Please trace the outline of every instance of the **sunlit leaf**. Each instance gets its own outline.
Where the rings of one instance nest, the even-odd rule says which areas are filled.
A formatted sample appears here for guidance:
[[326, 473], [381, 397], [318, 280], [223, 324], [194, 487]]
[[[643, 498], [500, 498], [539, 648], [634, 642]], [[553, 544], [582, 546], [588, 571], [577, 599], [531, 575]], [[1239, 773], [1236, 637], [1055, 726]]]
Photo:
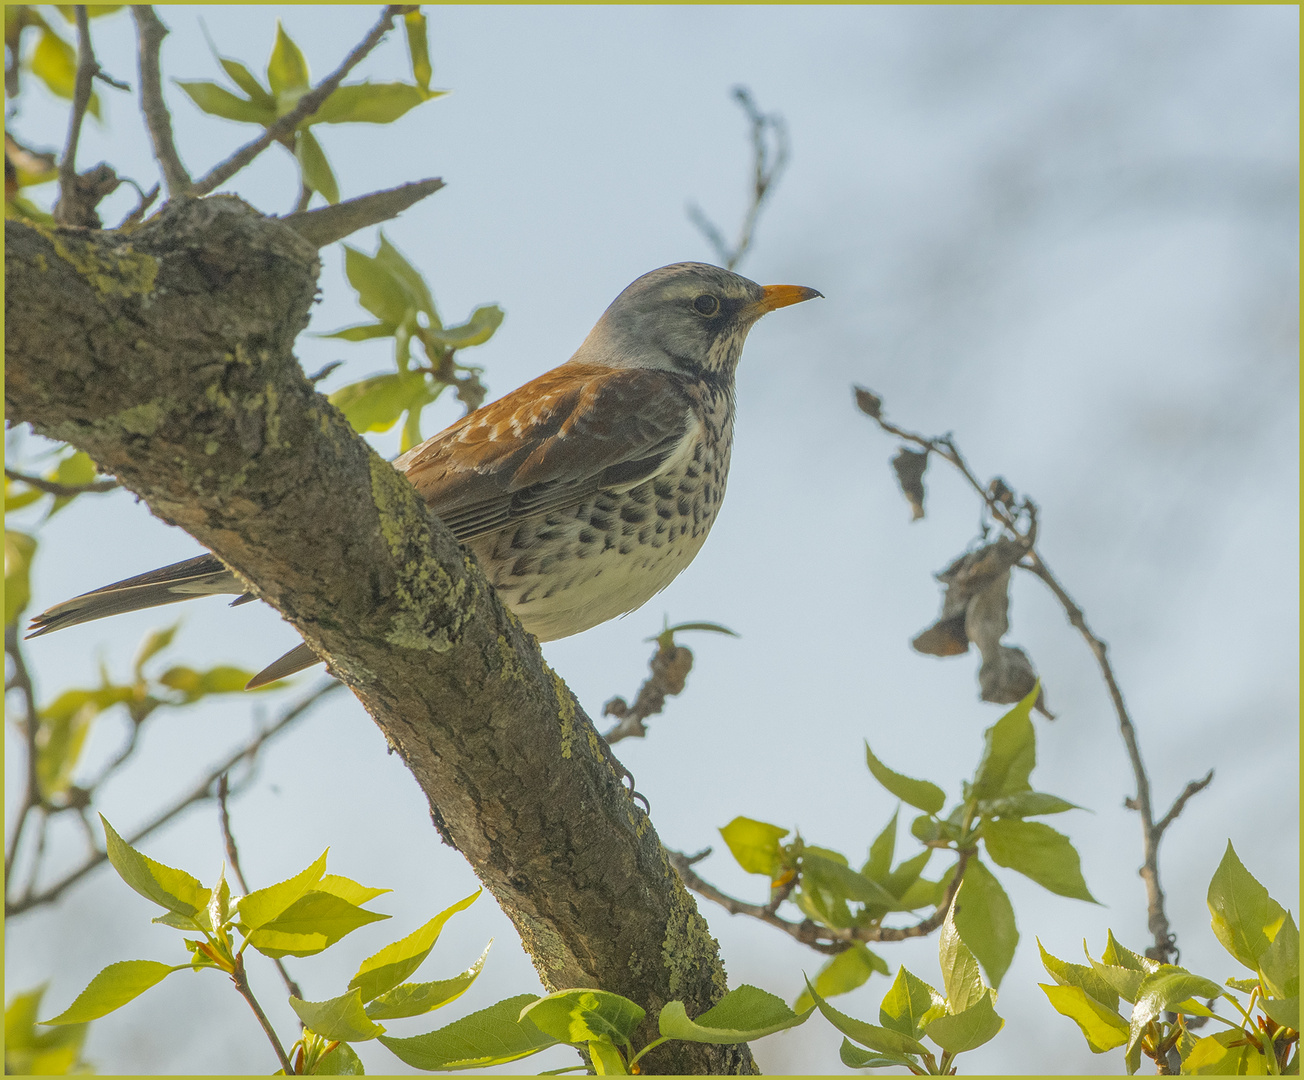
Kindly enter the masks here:
[[13, 625], [30, 601], [30, 564], [37, 546], [36, 538], [22, 532], [5, 529], [4, 589], [5, 593], [5, 626]]
[[154, 961], [136, 960], [120, 962], [110, 965], [98, 973], [65, 1011], [52, 1019], [40, 1022], [50, 1026], [58, 1025], [84, 1023], [106, 1015], [132, 1000], [174, 971], [189, 967], [187, 963], [176, 967]]
[[984, 733], [984, 751], [972, 785], [972, 793], [978, 800], [990, 800], [1030, 790], [1028, 779], [1035, 764], [1035, 735], [1030, 715], [1040, 689], [1038, 682], [1027, 695]]
[[953, 1014], [967, 1010], [987, 994], [975, 955], [964, 940], [956, 925], [956, 911], [966, 903], [972, 881], [965, 879], [957, 893], [939, 933], [939, 962], [949, 1010]]
[[[1092, 967], [1066, 962], [1048, 953], [1038, 940], [1038, 946], [1043, 966], [1059, 985], [1077, 987], [1109, 1011], [1117, 1011], [1120, 996], [1113, 984], [1104, 978]], [[1143, 975], [1137, 971], [1137, 986]]]
[[485, 305], [475, 309], [468, 321], [458, 326], [448, 327], [441, 330], [430, 328], [422, 332], [422, 339], [435, 346], [452, 349], [460, 349], [482, 344], [490, 338], [503, 321], [504, 313], [497, 305]]
[[915, 976], [902, 965], [895, 980], [881, 1001], [879, 1015], [880, 1021], [885, 1027], [917, 1040], [930, 1021], [946, 1012], [946, 999], [935, 989]]
[[373, 1022], [365, 1013], [358, 991], [354, 989], [338, 997], [320, 1002], [306, 1002], [294, 996], [289, 996], [289, 1004], [307, 1028], [327, 1038], [348, 1042], [365, 1041], [376, 1037], [385, 1031], [384, 1027]]
[[624, 1045], [628, 1043], [646, 1015], [644, 1009], [621, 995], [593, 989], [571, 989], [557, 992], [538, 999], [525, 1007], [521, 1012], [522, 1019], [528, 1019], [545, 1034], [565, 1043], [584, 1043], [597, 1040]]
[[1067, 837], [1044, 824], [1012, 818], [983, 821], [982, 833], [987, 852], [995, 863], [1023, 874], [1054, 893], [1095, 903], [1082, 877], [1079, 855]]
[[659, 1028], [661, 1035], [686, 1041], [722, 1045], [749, 1041], [802, 1024], [812, 1014], [813, 1008], [801, 1013], [795, 1013], [778, 997], [744, 983], [728, 993], [714, 1006], [693, 1019], [689, 1019], [682, 1001], [673, 1001], [666, 1004], [659, 1015]]
[[719, 830], [735, 859], [745, 871], [773, 877], [779, 868], [782, 855], [779, 842], [790, 830], [752, 819], [739, 816]]
[[489, 949], [487, 945], [485, 950], [473, 965], [458, 975], [448, 979], [422, 983], [403, 983], [379, 995], [367, 1004], [365, 1008], [368, 1016], [375, 1020], [398, 1018], [419, 1015], [436, 1009], [454, 1000], [473, 984], [483, 967]]
[[142, 854], [124, 841], [101, 814], [100, 819], [105, 830], [107, 858], [125, 882], [144, 897], [174, 913], [184, 916], [196, 916], [206, 908], [212, 892], [186, 872], [159, 863]]
[[448, 907], [416, 931], [384, 948], [364, 961], [349, 984], [350, 989], [360, 989], [363, 1001], [369, 1001], [400, 984], [420, 966], [435, 944], [445, 923], [455, 914], [469, 907], [480, 895], [482, 890], [478, 891]]
[[925, 1035], [944, 1049], [954, 1055], [977, 1048], [994, 1038], [1004, 1026], [1004, 1020], [997, 1015], [993, 1006], [990, 992], [984, 991], [983, 995], [975, 1002], [963, 1010], [938, 1017], [930, 1022], [925, 1029]]
[[276, 40], [266, 69], [272, 94], [282, 94], [288, 91], [303, 90], [309, 86], [309, 71], [307, 63], [301, 51], [286, 32], [278, 18]]
[[323, 104], [312, 117], [312, 123], [342, 123], [359, 122], [381, 124], [389, 123], [399, 118], [412, 108], [440, 94], [428, 93], [413, 85], [401, 83], [360, 83], [340, 86]]
[[417, 85], [424, 90], [428, 89], [430, 80], [433, 74], [428, 52], [426, 16], [417, 9], [404, 14], [404, 26], [414, 79]]
[[1128, 1040], [1128, 1023], [1115, 1011], [1110, 1009], [1079, 986], [1039, 984], [1056, 1011], [1077, 1023], [1093, 1053], [1101, 1053], [1125, 1044]]
[[892, 794], [903, 801], [929, 814], [937, 814], [945, 805], [945, 793], [941, 788], [931, 782], [910, 778], [888, 768], [875, 756], [866, 741], [865, 750], [868, 767], [875, 779]]
[[843, 1013], [828, 1004], [807, 980], [807, 990], [821, 1013], [838, 1031], [862, 1045], [880, 1053], [901, 1056], [926, 1053], [927, 1049], [917, 1039], [894, 1028], [873, 1025]]
[[1019, 938], [1012, 905], [1000, 883], [979, 859], [974, 856], [967, 864], [963, 879], [963, 902], [957, 902], [954, 915], [957, 930], [986, 973], [988, 981], [993, 988], [998, 988], [1012, 961]]
[[250, 932], [268, 924], [280, 916], [308, 891], [314, 888], [324, 874], [328, 851], [324, 851], [322, 855], [299, 874], [280, 882], [249, 893], [241, 898], [237, 906], [241, 923]]
[[1221, 861], [1210, 883], [1207, 898], [1214, 932], [1226, 950], [1250, 970], [1257, 970], [1259, 957], [1265, 952], [1285, 920], [1286, 912], [1242, 864], [1229, 841]]
[[521, 1010], [537, 998], [527, 993], [501, 1001], [490, 1007], [462, 1018], [436, 1031], [410, 1038], [379, 1037], [379, 1041], [404, 1062], [412, 1067], [429, 1071], [481, 1068], [517, 1060], [557, 1044], [557, 1040], [544, 1034], [531, 1021], [519, 1019]]
[[[875, 971], [887, 975], [890, 970], [885, 960], [862, 943], [856, 941], [851, 947], [835, 955], [821, 967], [814, 981], [815, 988], [825, 998], [847, 993], [864, 984]], [[793, 1005], [795, 1012], [804, 1012], [813, 1006], [814, 1002], [808, 992], [803, 991]]]
[[295, 141], [295, 155], [300, 165], [302, 178], [305, 185], [312, 190], [318, 192], [331, 204], [339, 203], [340, 197], [338, 184], [320, 145], [311, 132], [305, 128], [297, 133]]
[[173, 80], [203, 112], [234, 121], [270, 125], [276, 118], [274, 109], [266, 104], [239, 97], [220, 85], [206, 81]]

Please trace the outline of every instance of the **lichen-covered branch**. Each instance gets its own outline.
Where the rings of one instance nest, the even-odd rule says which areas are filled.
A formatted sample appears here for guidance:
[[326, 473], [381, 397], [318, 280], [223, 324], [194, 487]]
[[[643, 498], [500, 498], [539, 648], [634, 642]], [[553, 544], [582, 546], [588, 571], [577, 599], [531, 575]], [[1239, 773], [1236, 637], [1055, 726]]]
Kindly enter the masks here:
[[[546, 987], [596, 986], [630, 997], [648, 1010], [648, 1039], [662, 1005], [677, 998], [693, 1016], [716, 1001], [726, 987], [717, 947], [648, 820], [621, 784], [622, 771], [575, 699], [466, 554], [402, 476], [374, 452], [305, 377], [292, 350], [315, 296], [319, 266], [314, 244], [231, 196], [175, 200], [129, 235], [6, 224], [6, 406], [9, 419], [82, 449], [162, 518], [194, 535], [289, 621], [364, 706], [421, 785], [440, 835], [464, 854], [520, 933]], [[668, 1042], [644, 1059], [648, 1071], [695, 1074], [751, 1071], [748, 1048]]]
[[416, 203], [444, 186], [441, 178], [430, 178], [314, 209], [297, 211], [279, 219], [319, 249], [361, 229], [393, 218]]

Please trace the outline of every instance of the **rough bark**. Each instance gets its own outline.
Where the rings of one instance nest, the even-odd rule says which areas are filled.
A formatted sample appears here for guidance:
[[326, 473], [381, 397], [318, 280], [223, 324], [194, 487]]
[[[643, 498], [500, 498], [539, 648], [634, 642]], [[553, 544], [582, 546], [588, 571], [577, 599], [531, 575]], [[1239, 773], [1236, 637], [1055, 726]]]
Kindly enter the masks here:
[[[407, 484], [306, 381], [292, 350], [314, 297], [319, 266], [313, 244], [231, 196], [176, 202], [146, 224], [124, 234], [6, 222], [6, 406], [9, 419], [84, 450], [163, 519], [184, 529], [219, 556], [292, 623], [360, 700], [426, 792], [435, 826], [467, 859], [517, 927], [546, 987], [594, 986], [627, 995], [648, 1009], [647, 1038], [665, 1001], [683, 999], [691, 1016], [711, 1005], [726, 987], [715, 941], [667, 859], [651, 823], [627, 794], [609, 751], [565, 684], [543, 661], [536, 643], [501, 605], [478, 569]], [[650, 1072], [699, 1073], [753, 1072], [749, 1049], [670, 1043], [643, 1059]]]

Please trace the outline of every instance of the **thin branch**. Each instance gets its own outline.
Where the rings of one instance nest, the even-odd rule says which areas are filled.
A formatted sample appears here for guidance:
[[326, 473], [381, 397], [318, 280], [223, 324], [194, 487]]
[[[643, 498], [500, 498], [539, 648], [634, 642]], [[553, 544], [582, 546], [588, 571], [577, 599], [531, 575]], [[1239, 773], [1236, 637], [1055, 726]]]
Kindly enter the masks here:
[[102, 493], [117, 489], [121, 485], [115, 480], [100, 480], [79, 484], [65, 484], [29, 475], [6, 467], [4, 473], [7, 478], [22, 483], [46, 493], [61, 497], [69, 497], [85, 493]]
[[142, 221], [146, 212], [158, 197], [160, 193], [160, 187], [156, 182], [147, 193], [142, 192], [139, 203], [119, 224], [116, 228], [123, 229], [135, 225]]
[[[737, 240], [732, 247], [726, 242], [721, 231], [698, 206], [690, 203], [687, 210], [690, 219], [704, 235], [719, 259], [729, 271], [735, 269], [750, 248], [756, 223], [763, 205], [771, 194], [787, 165], [790, 150], [786, 124], [780, 114], [762, 114], [745, 86], [735, 86], [733, 95], [746, 113], [750, 122], [753, 151], [753, 191]], [[767, 133], [773, 133], [775, 151], [771, 154]]]
[[643, 683], [632, 707], [619, 697], [609, 700], [603, 707], [603, 716], [615, 716], [619, 722], [602, 737], [610, 745], [628, 737], [646, 737], [646, 728], [643, 722], [647, 717], [662, 712], [667, 696], [677, 695], [684, 690], [686, 678], [693, 665], [693, 653], [685, 647], [677, 645], [671, 640], [664, 643], [658, 640], [658, 646], [649, 663], [650, 675]]
[[[1143, 827], [1143, 864], [1140, 871], [1147, 893], [1148, 926], [1155, 944], [1146, 950], [1148, 956], [1165, 962], [1176, 955], [1175, 937], [1168, 923], [1158, 869], [1158, 847], [1164, 832], [1181, 811], [1188, 800], [1212, 782], [1212, 769], [1202, 780], [1189, 782], [1162, 821], [1155, 822], [1149, 777], [1140, 751], [1137, 733], [1108, 656], [1108, 645], [1091, 630], [1080, 607], [1065, 590], [1035, 546], [1037, 537], [1037, 508], [1028, 498], [1017, 504], [1011, 491], [999, 477], [984, 486], [967, 464], [951, 436], [929, 438], [891, 424], [882, 415], [882, 400], [866, 389], [855, 387], [856, 404], [886, 432], [942, 457], [958, 470], [983, 501], [993, 517], [1011, 537], [1026, 546], [1027, 554], [1016, 565], [1040, 579], [1059, 602], [1070, 624], [1079, 631], [1096, 660], [1109, 693], [1132, 770], [1137, 794], [1125, 804], [1140, 813]], [[1028, 523], [1020, 529], [1020, 519]]]
[[168, 31], [149, 5], [133, 5], [131, 11], [137, 27], [140, 83], [140, 103], [156, 158], [162, 171], [169, 198], [176, 198], [191, 193], [191, 180], [180, 159], [173, 136], [170, 114], [163, 97], [161, 82], [160, 59], [161, 44]]
[[53, 212], [56, 221], [63, 224], [81, 224], [81, 215], [77, 181], [76, 160], [81, 128], [93, 93], [93, 81], [98, 68], [91, 45], [86, 5], [76, 5], [74, 9], [78, 39], [78, 65], [75, 78], [68, 132], [64, 152], [59, 165], [59, 196]]
[[275, 141], [290, 135], [300, 123], [316, 112], [331, 94], [337, 89], [349, 72], [369, 54], [392, 27], [393, 19], [398, 15], [414, 9], [409, 5], [387, 5], [378, 21], [365, 38], [347, 56], [335, 71], [300, 99], [294, 108], [265, 129], [262, 134], [239, 149], [200, 178], [193, 186], [192, 193], [199, 196], [208, 194], [249, 164]]
[[[148, 823], [126, 839], [128, 843], [134, 845], [158, 829], [193, 804], [214, 797], [216, 784], [221, 777], [243, 761], [252, 762], [265, 743], [301, 716], [324, 696], [340, 688], [342, 684], [333, 679], [320, 686], [290, 708], [246, 745], [212, 770], [186, 794], [157, 815]], [[96, 851], [85, 863], [36, 895], [26, 895], [12, 903], [6, 901], [6, 916], [13, 916], [55, 900], [70, 887], [108, 859], [104, 852]]]
[[[250, 891], [240, 865], [238, 850], [231, 827], [227, 802], [229, 791], [227, 774], [223, 773], [218, 782], [217, 795], [220, 824], [227, 856], [241, 893], [247, 895]], [[272, 958], [290, 994], [302, 1000], [303, 994], [297, 983], [290, 977], [279, 956]]]
[[1210, 785], [1214, 776], [1214, 770], [1210, 769], [1208, 773], [1201, 780], [1189, 782], [1162, 819], [1154, 826], [1157, 837], [1161, 837], [1166, 830], [1181, 813], [1189, 799]]
[[4, 866], [6, 889], [11, 877], [11, 872], [25, 826], [32, 810], [42, 804], [37, 767], [37, 743], [38, 717], [33, 686], [22, 652], [16, 620], [15, 624], [5, 627], [5, 651], [14, 668], [13, 674], [6, 684], [6, 690], [17, 689], [22, 696], [24, 712], [22, 723], [27, 761], [24, 782], [24, 793], [20, 804], [14, 831], [5, 853]]
[[242, 954], [236, 954], [235, 959], [235, 968], [231, 975], [231, 979], [238, 991], [247, 1001], [272, 1045], [281, 1064], [284, 1075], [293, 1075], [295, 1070], [271, 1024], [249, 987]]
[[417, 202], [445, 186], [441, 178], [431, 178], [368, 194], [333, 205], [291, 213], [280, 220], [317, 247], [321, 248], [358, 230], [393, 218]]
[[901, 928], [883, 927], [860, 927], [836, 928], [819, 925], [808, 919], [797, 923], [779, 916], [767, 905], [752, 904], [729, 896], [704, 880], [693, 871], [692, 865], [700, 856], [690, 857], [678, 852], [667, 850], [668, 859], [683, 881], [686, 887], [723, 907], [732, 914], [743, 914], [773, 926], [816, 951], [827, 954], [838, 954], [858, 942], [900, 941], [929, 935], [944, 922], [972, 852], [960, 850], [953, 875], [941, 902], [930, 916], [913, 926]]

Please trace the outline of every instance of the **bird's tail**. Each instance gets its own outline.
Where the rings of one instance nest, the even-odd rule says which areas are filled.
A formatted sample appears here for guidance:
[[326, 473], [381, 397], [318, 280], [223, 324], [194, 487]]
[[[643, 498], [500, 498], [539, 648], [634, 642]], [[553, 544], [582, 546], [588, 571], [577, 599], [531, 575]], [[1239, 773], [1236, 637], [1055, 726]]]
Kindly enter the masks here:
[[255, 675], [246, 685], [245, 690], [253, 690], [281, 679], [321, 662], [318, 656], [305, 644], [301, 643]]
[[174, 603], [202, 595], [221, 594], [238, 594], [237, 604], [253, 598], [234, 575], [212, 553], [200, 556], [111, 584], [55, 605], [33, 618], [27, 638], [32, 638], [70, 626], [122, 613]]

